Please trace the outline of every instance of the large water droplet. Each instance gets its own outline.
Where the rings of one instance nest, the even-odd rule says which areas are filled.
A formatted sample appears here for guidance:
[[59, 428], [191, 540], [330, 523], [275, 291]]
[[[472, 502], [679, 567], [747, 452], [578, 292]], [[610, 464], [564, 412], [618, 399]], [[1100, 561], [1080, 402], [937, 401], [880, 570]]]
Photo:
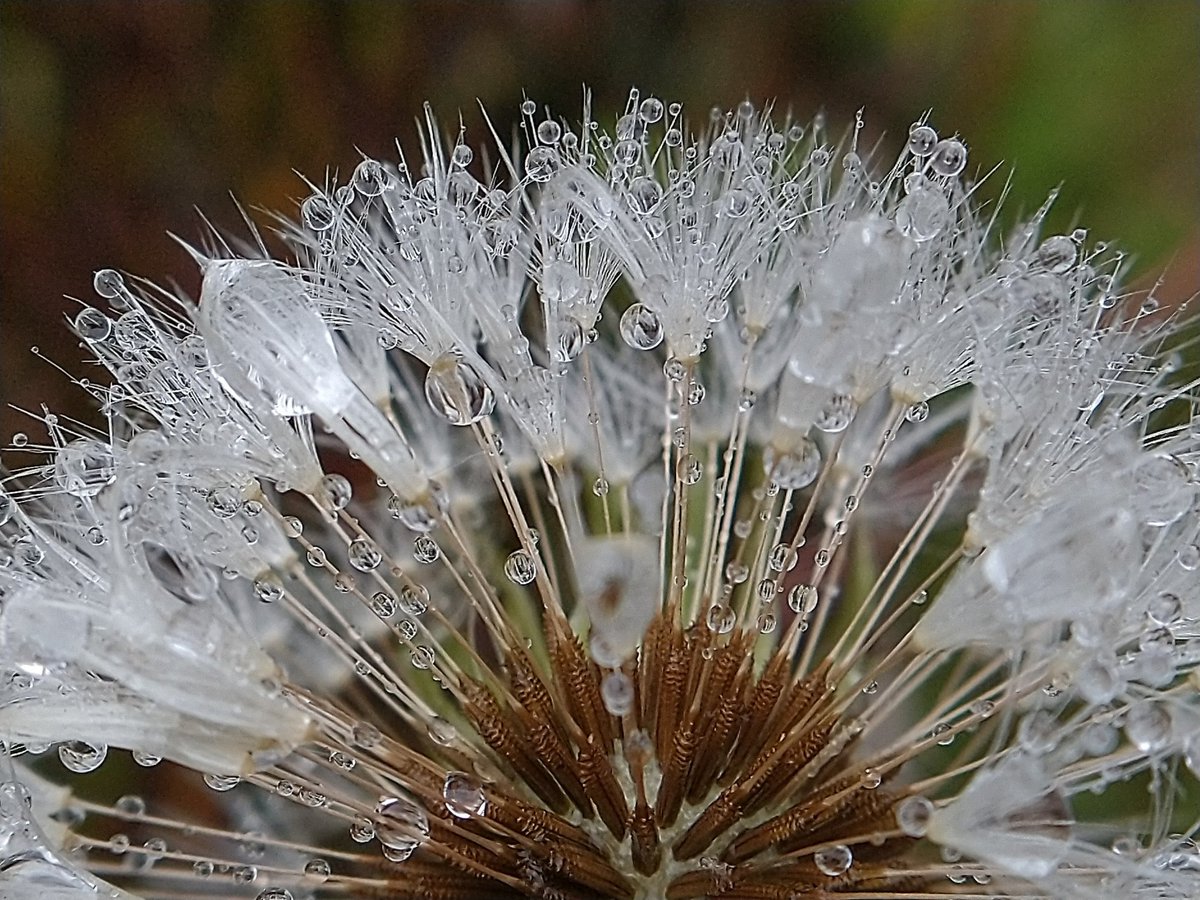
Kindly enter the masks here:
[[461, 772], [451, 772], [446, 775], [443, 786], [443, 797], [448, 811], [457, 818], [465, 819], [485, 815], [487, 808], [487, 800], [481, 783], [471, 775]]
[[853, 862], [853, 856], [850, 847], [841, 844], [817, 851], [814, 855], [814, 863], [821, 872], [832, 877], [840, 876], [849, 870]]
[[67, 769], [76, 773], [87, 773], [93, 771], [103, 763], [106, 757], [108, 747], [104, 744], [95, 743], [79, 740], [65, 742], [59, 746], [58, 753], [60, 760]]
[[635, 349], [648, 350], [655, 348], [662, 342], [664, 331], [662, 321], [653, 310], [641, 303], [633, 303], [623, 314], [620, 321], [620, 332], [623, 339], [627, 344]]
[[513, 582], [520, 585], [530, 584], [536, 578], [536, 566], [533, 559], [528, 552], [522, 549], [518, 549], [510, 554], [506, 560], [504, 566], [505, 575]]
[[425, 395], [432, 409], [453, 425], [466, 426], [478, 422], [493, 411], [495, 404], [495, 395], [472, 365], [448, 353], [434, 361], [425, 378]]

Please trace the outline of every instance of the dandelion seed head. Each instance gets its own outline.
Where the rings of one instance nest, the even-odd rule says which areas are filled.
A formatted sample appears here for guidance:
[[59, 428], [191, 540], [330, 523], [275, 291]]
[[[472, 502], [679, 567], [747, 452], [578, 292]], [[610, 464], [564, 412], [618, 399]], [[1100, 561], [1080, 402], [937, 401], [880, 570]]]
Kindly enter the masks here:
[[[27, 461], [0, 484], [0, 737], [9, 753], [0, 793], [0, 868], [16, 897], [482, 897], [611, 898], [1192, 897], [1197, 891], [1198, 659], [1197, 389], [1185, 319], [1121, 292], [1125, 258], [1087, 236], [1043, 234], [1049, 203], [1007, 233], [976, 196], [988, 179], [964, 139], [915, 122], [893, 160], [859, 143], [862, 113], [842, 140], [747, 101], [695, 127], [680, 106], [634, 90], [610, 129], [586, 107], [582, 123], [522, 103], [520, 145], [473, 146], [426, 115], [419, 160], [361, 160], [344, 184], [307, 185], [296, 222], [275, 222], [288, 252], [214, 235], [192, 255], [204, 277], [195, 301], [105, 268], [71, 326], [108, 379], [79, 380], [104, 412], [103, 432], [43, 412], [48, 444], [11, 439]], [[106, 799], [82, 784], [130, 758], [138, 793]]]

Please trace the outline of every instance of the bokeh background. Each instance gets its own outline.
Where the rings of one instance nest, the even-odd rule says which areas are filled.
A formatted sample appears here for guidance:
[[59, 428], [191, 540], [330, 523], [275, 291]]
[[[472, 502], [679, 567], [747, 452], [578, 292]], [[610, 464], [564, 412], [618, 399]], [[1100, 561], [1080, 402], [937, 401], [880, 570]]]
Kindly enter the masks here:
[[[630, 87], [690, 105], [693, 119], [703, 121], [710, 105], [772, 99], [805, 119], [823, 108], [835, 127], [865, 106], [869, 139], [883, 135], [889, 152], [898, 149], [910, 123], [928, 109], [939, 132], [962, 134], [971, 148], [971, 168], [1015, 167], [1008, 210], [1030, 212], [1058, 183], [1065, 185], [1050, 227], [1086, 226], [1132, 251], [1141, 286], [1165, 279], [1157, 294], [1166, 304], [1184, 299], [1200, 287], [1200, 14], [1198, 0], [1032, 0], [876, 2], [473, 2], [68, 2], [0, 0], [0, 401], [87, 417], [81, 392], [29, 347], [82, 374], [81, 352], [64, 323], [76, 297], [91, 302], [92, 271], [107, 266], [196, 289], [194, 266], [166, 234], [199, 235], [198, 208], [220, 226], [238, 227], [231, 193], [248, 206], [292, 212], [305, 190], [294, 169], [320, 182], [328, 168], [347, 175], [362, 153], [392, 157], [397, 137], [410, 150], [425, 99], [447, 120], [461, 112], [470, 138], [486, 140], [477, 101], [484, 103], [501, 134], [508, 134], [523, 92], [567, 117], [577, 116], [584, 83], [593, 89], [597, 111], [618, 111]], [[36, 423], [5, 406], [0, 416], [0, 445], [20, 429], [36, 439]]]

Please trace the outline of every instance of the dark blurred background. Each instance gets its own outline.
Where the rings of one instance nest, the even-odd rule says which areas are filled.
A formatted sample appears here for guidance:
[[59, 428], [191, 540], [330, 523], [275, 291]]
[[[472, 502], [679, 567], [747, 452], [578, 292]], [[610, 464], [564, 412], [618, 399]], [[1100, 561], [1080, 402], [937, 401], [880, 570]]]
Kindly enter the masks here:
[[[201, 209], [218, 225], [238, 226], [230, 193], [249, 206], [293, 212], [305, 189], [293, 169], [321, 182], [328, 167], [347, 175], [362, 153], [394, 158], [394, 140], [414, 147], [414, 119], [427, 99], [445, 121], [461, 111], [474, 143], [486, 140], [476, 100], [485, 103], [501, 134], [508, 134], [523, 92], [563, 116], [577, 117], [584, 83], [592, 87], [600, 113], [617, 112], [631, 86], [690, 106], [692, 120], [703, 122], [710, 105], [772, 99], [804, 120], [824, 108], [835, 132], [865, 105], [869, 138], [884, 135], [888, 154], [898, 149], [910, 122], [930, 108], [939, 132], [959, 132], [971, 146], [971, 167], [1015, 166], [1009, 210], [1030, 212], [1059, 182], [1065, 186], [1050, 226], [1059, 229], [1081, 223], [1132, 251], [1143, 288], [1164, 276], [1159, 299], [1177, 302], [1200, 287], [1200, 4], [1194, 0], [1045, 0], [757, 3], [443, 2], [25, 2], [0, 0], [0, 149], [0, 400], [81, 415], [82, 394], [29, 347], [81, 374], [80, 351], [64, 324], [74, 296], [92, 303], [92, 271], [107, 266], [196, 289], [195, 268], [165, 232], [196, 237]], [[6, 407], [0, 415], [0, 444], [36, 424]]]

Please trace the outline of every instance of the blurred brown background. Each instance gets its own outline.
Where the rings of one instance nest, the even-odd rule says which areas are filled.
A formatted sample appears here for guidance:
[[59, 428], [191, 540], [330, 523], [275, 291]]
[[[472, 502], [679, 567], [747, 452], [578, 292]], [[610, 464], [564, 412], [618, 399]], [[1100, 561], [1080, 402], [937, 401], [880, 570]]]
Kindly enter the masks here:
[[[396, 137], [412, 148], [415, 118], [427, 98], [444, 121], [461, 112], [474, 142], [485, 140], [476, 100], [485, 103], [501, 134], [508, 134], [522, 91], [562, 116], [577, 116], [583, 83], [593, 87], [598, 112], [617, 111], [630, 87], [690, 105], [693, 120], [703, 120], [709, 105], [773, 98], [805, 119], [823, 107], [836, 127], [865, 105], [870, 136], [886, 133], [888, 153], [898, 148], [910, 122], [929, 108], [939, 131], [962, 134], [972, 148], [972, 166], [1015, 165], [1010, 211], [1034, 209], [1055, 184], [1065, 184], [1051, 227], [1083, 225], [1135, 252], [1143, 284], [1166, 272], [1163, 301], [1180, 300], [1200, 287], [1200, 4], [1193, 0], [1050, 0], [760, 3], [436, 2], [415, 3], [26, 2], [0, 0], [0, 149], [0, 400], [81, 415], [81, 391], [28, 351], [31, 345], [81, 375], [80, 352], [64, 324], [72, 296], [92, 302], [91, 272], [106, 265], [195, 289], [194, 267], [164, 232], [198, 235], [198, 207], [221, 226], [239, 223], [229, 192], [248, 205], [292, 212], [304, 189], [293, 168], [320, 182], [328, 166], [347, 175], [362, 153], [390, 158]], [[0, 417], [0, 444], [34, 424], [6, 407]]]

